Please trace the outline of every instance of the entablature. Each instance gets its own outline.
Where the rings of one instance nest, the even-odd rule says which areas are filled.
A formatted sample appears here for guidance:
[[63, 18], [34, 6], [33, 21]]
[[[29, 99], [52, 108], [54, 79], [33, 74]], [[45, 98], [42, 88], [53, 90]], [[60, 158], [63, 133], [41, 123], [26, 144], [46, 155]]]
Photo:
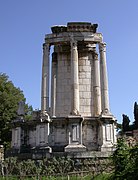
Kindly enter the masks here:
[[84, 41], [90, 43], [99, 43], [103, 42], [103, 38], [101, 33], [84, 32], [62, 32], [64, 33], [54, 34], [47, 34], [45, 37], [45, 43], [52, 45], [60, 44], [61, 42], [61, 44], [67, 42], [71, 42], [73, 38], [74, 41]]

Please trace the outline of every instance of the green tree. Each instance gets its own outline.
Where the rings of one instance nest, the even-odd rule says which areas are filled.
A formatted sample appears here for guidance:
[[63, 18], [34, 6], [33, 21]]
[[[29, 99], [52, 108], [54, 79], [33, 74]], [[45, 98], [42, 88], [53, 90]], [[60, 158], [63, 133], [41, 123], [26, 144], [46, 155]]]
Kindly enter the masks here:
[[116, 149], [113, 154], [112, 157], [113, 164], [115, 169], [112, 177], [113, 180], [131, 180], [129, 179], [137, 180], [138, 178], [138, 147], [137, 145], [130, 147], [129, 148], [124, 139], [118, 139], [118, 141]]
[[130, 159], [131, 165], [129, 171], [128, 177], [132, 178], [133, 180], [137, 180], [138, 178], [138, 145], [135, 146], [130, 149]]
[[122, 124], [121, 123], [117, 123], [117, 130], [118, 132], [122, 131]]
[[[2, 73], [0, 73], [0, 138], [1, 142], [5, 145], [5, 147], [10, 143], [11, 139], [11, 121], [15, 119], [17, 116], [18, 103], [21, 101], [23, 101], [25, 102], [26, 100], [23, 93], [20, 89], [15, 87], [13, 83], [9, 80], [9, 78], [6, 74]], [[28, 113], [28, 112], [32, 111], [32, 107], [27, 104], [25, 104], [25, 111], [27, 115]]]
[[134, 104], [134, 120], [135, 118], [134, 124], [134, 128], [137, 129], [138, 129], [138, 105], [136, 101]]
[[125, 132], [129, 130], [129, 125], [130, 121], [128, 116], [124, 114], [121, 116], [123, 116], [122, 129], [123, 132]]

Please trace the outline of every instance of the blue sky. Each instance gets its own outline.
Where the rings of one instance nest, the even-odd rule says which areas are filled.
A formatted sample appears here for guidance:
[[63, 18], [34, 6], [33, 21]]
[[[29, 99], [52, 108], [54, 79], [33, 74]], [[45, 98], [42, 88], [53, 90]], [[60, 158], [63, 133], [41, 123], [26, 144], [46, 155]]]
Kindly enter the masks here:
[[133, 106], [135, 101], [138, 101], [138, 0], [114, 0], [116, 1], [107, 0], [51, 0], [0, 0], [0, 71], [7, 74], [16, 87], [20, 87], [23, 91], [28, 103], [33, 106], [34, 109], [40, 108], [41, 67], [42, 63], [42, 46], [45, 34], [50, 33], [50, 27], [54, 25], [66, 25], [67, 22], [78, 21], [85, 21], [99, 24], [98, 31], [103, 34], [104, 40], [107, 44], [107, 61], [109, 85], [110, 105], [111, 111], [118, 120], [121, 121], [123, 113], [128, 115], [133, 122]]

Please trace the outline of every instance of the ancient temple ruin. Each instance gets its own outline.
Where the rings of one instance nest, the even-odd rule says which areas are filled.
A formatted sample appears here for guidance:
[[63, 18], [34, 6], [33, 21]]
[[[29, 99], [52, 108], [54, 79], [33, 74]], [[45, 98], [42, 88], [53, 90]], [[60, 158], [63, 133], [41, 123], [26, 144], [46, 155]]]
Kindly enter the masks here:
[[108, 83], [106, 61], [106, 44], [103, 40], [102, 34], [97, 32], [98, 25], [84, 22], [71, 22], [64, 26], [55, 26], [51, 27], [52, 33], [45, 36], [45, 41], [43, 45], [42, 81], [41, 104], [41, 111], [37, 112], [34, 112], [33, 118], [30, 122], [17, 121], [13, 123], [12, 136], [12, 148], [16, 149], [20, 152], [23, 145], [25, 145], [31, 149], [45, 149], [49, 152], [79, 152], [98, 151], [102, 152], [108, 151], [112, 151], [116, 142], [116, 122], [114, 117], [110, 112], [108, 92]]

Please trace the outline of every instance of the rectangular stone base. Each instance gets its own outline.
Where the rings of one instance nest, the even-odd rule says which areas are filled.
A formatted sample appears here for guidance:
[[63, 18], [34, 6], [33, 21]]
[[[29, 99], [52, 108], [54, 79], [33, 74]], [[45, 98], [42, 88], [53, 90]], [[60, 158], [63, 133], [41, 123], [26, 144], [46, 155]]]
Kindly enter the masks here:
[[111, 146], [112, 147], [100, 147], [100, 151], [103, 152], [111, 152], [115, 150], [115, 147]]
[[40, 147], [39, 149], [49, 153], [52, 153], [52, 148], [50, 146], [46, 146], [44, 147]]
[[80, 144], [78, 145], [74, 144], [76, 145], [73, 144], [71, 144], [65, 147], [65, 152], [82, 152], [86, 151], [86, 147], [85, 146]]

